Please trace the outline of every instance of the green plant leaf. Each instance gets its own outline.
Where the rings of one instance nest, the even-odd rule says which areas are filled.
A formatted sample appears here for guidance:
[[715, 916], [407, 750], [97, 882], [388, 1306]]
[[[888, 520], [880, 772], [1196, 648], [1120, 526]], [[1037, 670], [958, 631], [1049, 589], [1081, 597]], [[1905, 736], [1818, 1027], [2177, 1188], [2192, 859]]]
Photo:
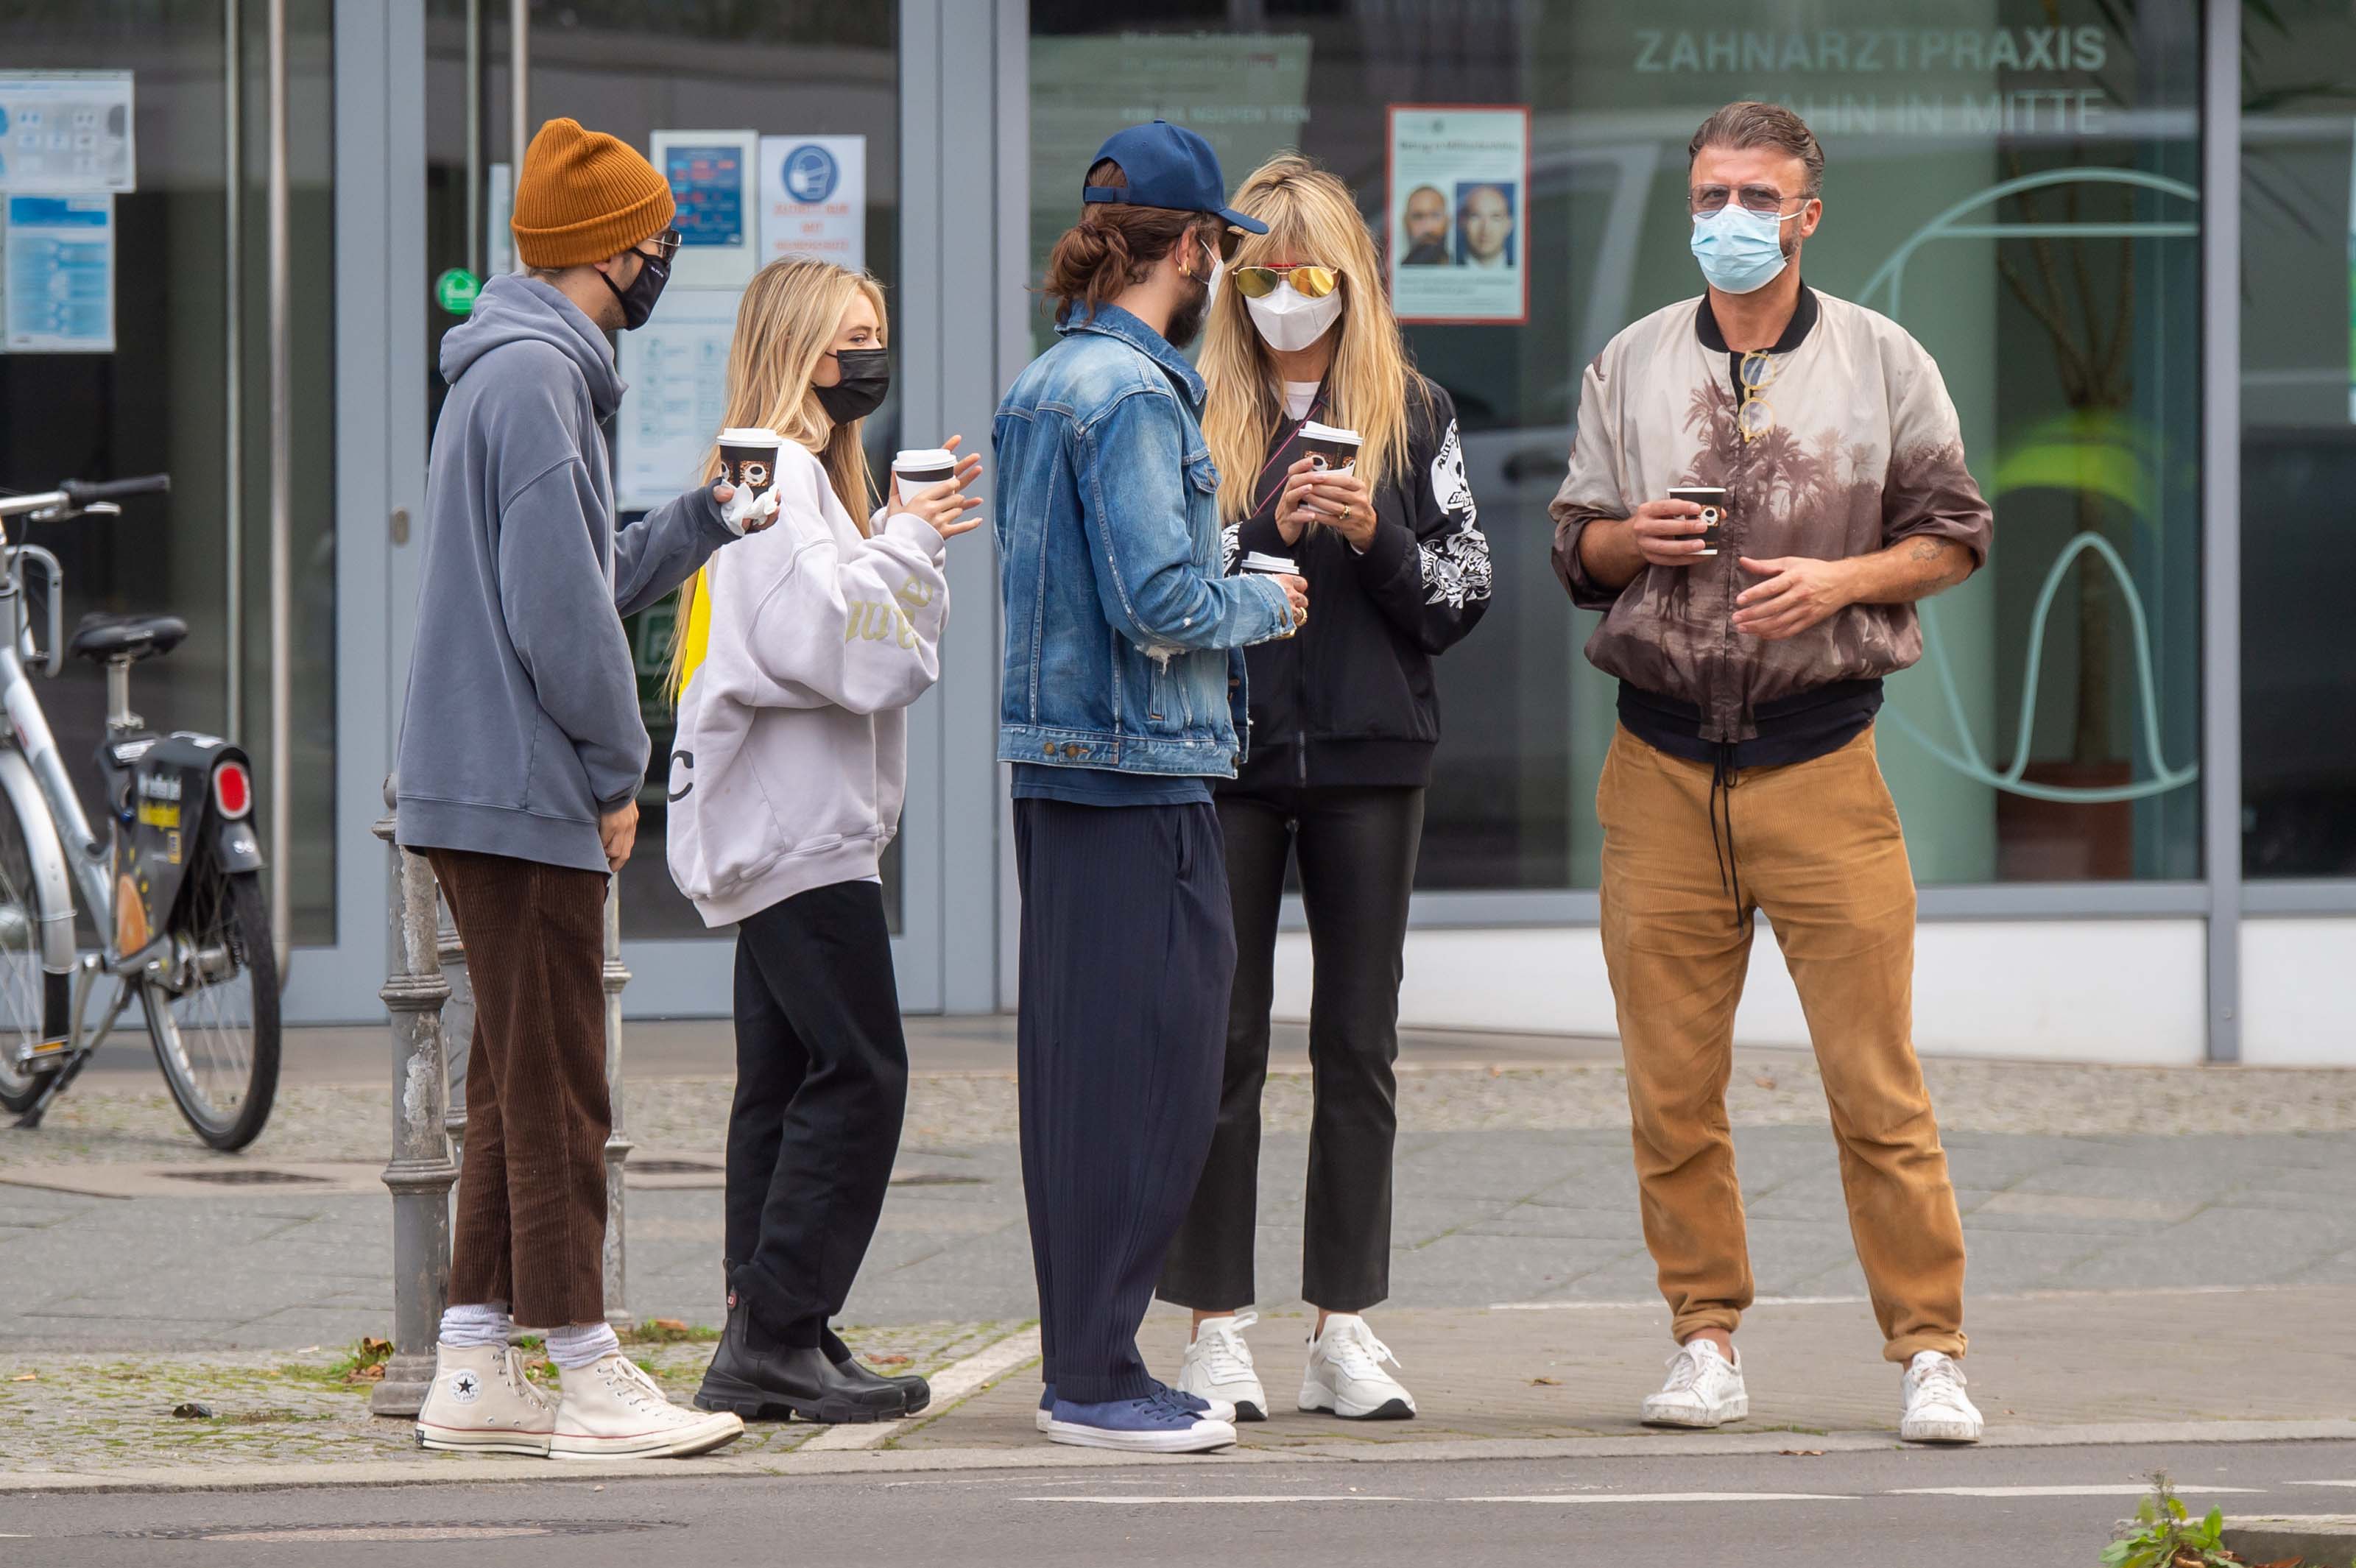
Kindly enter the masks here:
[[2157, 1523], [2158, 1517], [2156, 1502], [2153, 1498], [2147, 1496], [2139, 1500], [2136, 1517], [2139, 1522], [2148, 1525]]
[[2131, 1552], [2136, 1550], [2136, 1542], [2130, 1539], [2110, 1542], [2104, 1550], [2100, 1560], [2105, 1568], [2121, 1568]]
[[2185, 1520], [2189, 1516], [2189, 1509], [2179, 1499], [2170, 1495], [2167, 1499], [2169, 1510], [2172, 1518], [2178, 1520]]
[[2203, 1531], [2214, 1541], [2220, 1537], [2223, 1520], [2221, 1507], [2212, 1507], [2203, 1520]]

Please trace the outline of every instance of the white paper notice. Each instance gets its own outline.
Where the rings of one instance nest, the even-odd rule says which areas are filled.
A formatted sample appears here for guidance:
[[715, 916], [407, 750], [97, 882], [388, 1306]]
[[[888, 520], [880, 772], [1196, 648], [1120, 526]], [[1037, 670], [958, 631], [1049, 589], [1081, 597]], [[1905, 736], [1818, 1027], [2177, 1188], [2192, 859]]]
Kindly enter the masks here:
[[616, 499], [622, 509], [646, 508], [666, 502], [696, 484], [716, 433], [724, 426], [726, 367], [740, 293], [736, 290], [668, 289], [648, 323], [620, 336], [619, 369], [628, 389], [616, 420]]
[[485, 280], [516, 272], [512, 227], [513, 207], [512, 165], [503, 161], [488, 165], [487, 184], [486, 265]]
[[761, 261], [765, 262], [785, 256], [805, 256], [829, 261], [855, 271], [864, 268], [866, 138], [862, 135], [813, 136], [769, 135], [761, 137], [758, 149]]
[[113, 279], [116, 244], [112, 195], [9, 196], [5, 200], [4, 315], [5, 348], [12, 353], [111, 353], [115, 347]]
[[15, 194], [77, 195], [100, 192], [129, 192], [135, 188], [133, 72], [127, 71], [0, 73], [0, 189]]
[[760, 138], [753, 131], [654, 131], [649, 137], [649, 160], [669, 180], [677, 208], [676, 223], [682, 243], [672, 263], [670, 286], [689, 288], [742, 288], [757, 264], [753, 165]]
[[1402, 322], [1521, 322], [1526, 319], [1527, 275], [1524, 261], [1528, 188], [1528, 110], [1521, 105], [1462, 106], [1394, 104], [1389, 106], [1386, 240], [1395, 314]]

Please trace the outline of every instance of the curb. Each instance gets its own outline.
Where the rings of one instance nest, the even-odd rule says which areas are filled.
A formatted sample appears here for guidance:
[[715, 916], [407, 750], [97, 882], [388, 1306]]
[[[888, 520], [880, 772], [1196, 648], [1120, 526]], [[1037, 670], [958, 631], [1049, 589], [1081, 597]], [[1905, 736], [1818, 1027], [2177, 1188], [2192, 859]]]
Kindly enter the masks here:
[[[511, 1458], [454, 1456], [446, 1459], [92, 1469], [0, 1475], [0, 1494], [229, 1492], [336, 1488], [680, 1479], [762, 1478], [1212, 1465], [1420, 1463], [1706, 1456], [1782, 1452], [1794, 1441], [1791, 1433], [1728, 1433], [1705, 1436], [1504, 1439], [1366, 1444], [1315, 1444], [1286, 1448], [1239, 1448], [1211, 1456], [1130, 1455], [1041, 1444], [1019, 1448], [797, 1451], [769, 1456], [679, 1460], [568, 1461], [558, 1467]], [[1999, 1428], [1978, 1446], [1995, 1448], [2356, 1440], [2356, 1420], [2226, 1421]], [[1805, 1439], [1829, 1453], [1875, 1451], [1899, 1446], [1893, 1435], [1837, 1434]]]
[[2321, 1568], [2356, 1560], [2356, 1514], [2301, 1516], [2257, 1516], [2227, 1524], [2222, 1532], [2224, 1544], [2245, 1562], [2257, 1563], [2300, 1558]]

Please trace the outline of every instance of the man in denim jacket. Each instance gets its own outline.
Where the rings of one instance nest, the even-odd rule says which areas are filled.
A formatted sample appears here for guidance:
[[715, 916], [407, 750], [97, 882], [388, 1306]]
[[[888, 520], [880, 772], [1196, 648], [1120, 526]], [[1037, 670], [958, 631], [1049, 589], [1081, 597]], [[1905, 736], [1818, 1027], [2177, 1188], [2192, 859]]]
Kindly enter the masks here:
[[1058, 241], [1046, 278], [1062, 337], [1020, 377], [999, 408], [994, 431], [1001, 481], [997, 524], [1007, 635], [999, 758], [1014, 764], [1013, 802], [1022, 909], [1019, 1060], [1023, 1176], [1040, 1298], [1045, 1390], [1038, 1424], [1056, 1442], [1141, 1451], [1193, 1451], [1233, 1443], [1233, 1410], [1169, 1390], [1148, 1373], [1134, 1339], [1171, 1240], [1189, 1204], [1215, 1126], [1235, 954], [1222, 847], [1208, 780], [1234, 775], [1247, 743], [1242, 646], [1295, 632], [1307, 616], [1306, 586], [1297, 576], [1223, 577], [1213, 464], [1198, 423], [1205, 386], [1178, 351], [1198, 333], [1232, 229], [1266, 229], [1228, 208], [1215, 155], [1198, 134], [1158, 122], [1115, 133], [1087, 172], [1080, 221]]

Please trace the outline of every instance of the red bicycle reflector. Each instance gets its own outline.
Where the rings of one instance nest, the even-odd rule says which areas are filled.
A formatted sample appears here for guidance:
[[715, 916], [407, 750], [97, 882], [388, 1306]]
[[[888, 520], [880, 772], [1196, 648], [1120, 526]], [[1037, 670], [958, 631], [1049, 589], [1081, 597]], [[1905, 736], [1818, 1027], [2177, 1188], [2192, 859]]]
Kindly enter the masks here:
[[246, 816], [252, 806], [252, 788], [248, 770], [241, 763], [228, 762], [220, 764], [213, 773], [213, 791], [217, 808], [224, 817], [235, 819]]

